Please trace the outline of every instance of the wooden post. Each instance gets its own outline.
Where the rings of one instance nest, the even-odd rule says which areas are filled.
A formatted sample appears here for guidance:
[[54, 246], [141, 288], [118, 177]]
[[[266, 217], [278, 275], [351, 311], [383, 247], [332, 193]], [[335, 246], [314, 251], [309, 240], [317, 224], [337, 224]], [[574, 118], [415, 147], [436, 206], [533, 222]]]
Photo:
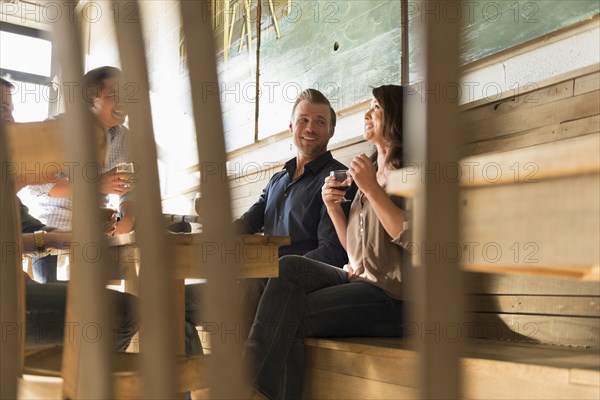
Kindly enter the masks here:
[[[71, 176], [73, 187], [73, 237], [76, 243], [71, 254], [71, 276], [69, 284], [66, 316], [63, 361], [63, 396], [67, 398], [113, 398], [110, 374], [111, 356], [111, 329], [108, 316], [109, 305], [105, 287], [108, 269], [105, 258], [99, 257], [89, 257], [85, 249], [91, 247], [98, 249], [102, 254], [104, 239], [101, 231], [102, 219], [100, 211], [99, 190], [98, 182], [88, 179], [84, 172], [84, 167], [94, 163], [99, 166], [104, 164], [97, 159], [96, 143], [92, 134], [95, 126], [81, 90], [76, 90], [74, 97], [64, 102], [67, 115], [64, 132], [67, 159], [79, 168], [75, 168], [75, 176]], [[62, 44], [57, 47], [62, 64], [62, 82], [79, 82], [78, 88], [82, 88], [83, 60], [78, 23], [64, 18], [57, 23], [54, 31], [56, 43]], [[75, 10], [75, 2], [61, 3], [63, 15], [67, 15], [66, 7]]]
[[[460, 22], [447, 20], [441, 11], [449, 1], [432, 0], [421, 3], [421, 11], [425, 20], [425, 84], [420, 98], [425, 102], [426, 115], [425, 119], [426, 133], [424, 151], [425, 170], [421, 172], [425, 182], [423, 204], [423, 220], [416, 223], [424, 227], [424, 242], [419, 246], [425, 269], [422, 289], [423, 297], [419, 300], [423, 311], [420, 329], [420, 339], [423, 344], [422, 353], [422, 398], [429, 399], [461, 398], [460, 339], [456, 337], [456, 331], [460, 332], [464, 328], [462, 315], [464, 294], [458, 257], [452, 257], [452, 248], [460, 250], [459, 244], [459, 199], [458, 182], [446, 179], [440, 171], [457, 164], [459, 157], [459, 117], [457, 100], [445, 97], [444, 89], [450, 85], [459, 86], [459, 46]], [[461, 1], [455, 1], [457, 7], [461, 7]]]
[[2, 330], [2, 340], [0, 340], [0, 399], [16, 398], [17, 392], [17, 378], [21, 373], [22, 366], [23, 344], [21, 330], [23, 326], [19, 308], [20, 301], [24, 295], [19, 293], [19, 275], [21, 268], [21, 256], [20, 219], [17, 212], [14, 176], [8, 174], [4, 175], [11, 168], [7, 156], [7, 149], [4, 123], [0, 122], [0, 167], [2, 171], [3, 181], [0, 186], [0, 241], [2, 260], [0, 264], [0, 326]]
[[[175, 398], [175, 364], [176, 342], [175, 335], [183, 327], [176, 327], [176, 317], [173, 312], [175, 308], [173, 296], [173, 271], [170, 264], [172, 259], [163, 224], [156, 149], [152, 125], [146, 57], [140, 22], [139, 4], [135, 2], [136, 17], [123, 20], [115, 15], [118, 46], [123, 69], [123, 85], [134, 85], [136, 89], [136, 96], [125, 104], [130, 119], [131, 145], [132, 159], [139, 169], [136, 173], [138, 180], [135, 187], [136, 195], [136, 239], [141, 255], [140, 285], [142, 366], [144, 398], [151, 399]], [[123, 5], [132, 6], [130, 1], [122, 1]]]
[[219, 340], [212, 341], [212, 356], [210, 360], [210, 397], [216, 399], [249, 398], [243, 384], [243, 365], [241, 357], [242, 333], [239, 324], [238, 293], [235, 283], [240, 255], [236, 245], [230, 206], [231, 202], [225, 166], [226, 160], [221, 108], [213, 38], [209, 19], [201, 13], [208, 8], [208, 0], [180, 2], [188, 59], [201, 178], [202, 199], [208, 212], [203, 215], [203, 230], [207, 245], [212, 246], [204, 254], [204, 259], [198, 261], [206, 264], [205, 269], [208, 282], [204, 300], [206, 306], [204, 314], [206, 320], [217, 324], [220, 330]]

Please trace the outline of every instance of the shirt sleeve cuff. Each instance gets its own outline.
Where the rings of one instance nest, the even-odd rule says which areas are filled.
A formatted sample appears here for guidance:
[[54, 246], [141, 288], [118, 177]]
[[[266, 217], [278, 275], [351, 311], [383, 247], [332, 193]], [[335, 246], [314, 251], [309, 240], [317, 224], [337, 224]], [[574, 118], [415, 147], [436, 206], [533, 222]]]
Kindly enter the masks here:
[[29, 187], [30, 193], [35, 196], [41, 196], [48, 195], [51, 190], [56, 184], [57, 183], [46, 183], [48, 184], [30, 185]]
[[402, 247], [405, 248], [409, 245], [412, 239], [412, 221], [408, 220], [410, 221], [404, 221], [403, 225], [403, 229], [401, 233], [396, 237], [392, 239], [392, 243], [393, 243]]

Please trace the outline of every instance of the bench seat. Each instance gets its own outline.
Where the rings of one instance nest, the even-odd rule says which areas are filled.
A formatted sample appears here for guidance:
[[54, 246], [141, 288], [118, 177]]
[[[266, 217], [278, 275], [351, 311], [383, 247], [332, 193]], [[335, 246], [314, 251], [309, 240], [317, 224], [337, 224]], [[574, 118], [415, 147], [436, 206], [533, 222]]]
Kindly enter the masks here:
[[[474, 339], [464, 345], [464, 355], [462, 359], [463, 377], [463, 397], [471, 399], [600, 399], [600, 353], [595, 349]], [[304, 398], [309, 399], [401, 399], [418, 397], [419, 352], [405, 340], [398, 338], [368, 338], [324, 339], [310, 338], [305, 340], [307, 365]]]

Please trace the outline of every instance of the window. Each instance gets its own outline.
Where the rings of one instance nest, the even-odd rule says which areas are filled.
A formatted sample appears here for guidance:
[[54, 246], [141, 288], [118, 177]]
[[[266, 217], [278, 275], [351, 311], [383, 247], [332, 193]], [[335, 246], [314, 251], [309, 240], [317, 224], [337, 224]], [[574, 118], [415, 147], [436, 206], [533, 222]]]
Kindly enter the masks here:
[[13, 92], [13, 100], [15, 107], [14, 117], [17, 122], [40, 121], [57, 112], [59, 99], [57, 88], [51, 81], [54, 74], [53, 53], [53, 45], [46, 32], [39, 30], [6, 23], [1, 23], [0, 28], [0, 74], [16, 86]]

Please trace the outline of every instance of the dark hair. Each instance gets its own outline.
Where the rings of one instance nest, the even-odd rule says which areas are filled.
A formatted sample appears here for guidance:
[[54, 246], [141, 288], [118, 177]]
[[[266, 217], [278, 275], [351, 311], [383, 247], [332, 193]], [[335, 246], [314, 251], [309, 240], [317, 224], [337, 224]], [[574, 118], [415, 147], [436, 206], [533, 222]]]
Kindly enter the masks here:
[[117, 79], [121, 77], [121, 70], [115, 67], [107, 66], [96, 68], [89, 71], [84, 75], [83, 79], [85, 100], [89, 103], [92, 102], [95, 97], [99, 97], [104, 87], [104, 82], [106, 79], [117, 78]]
[[[377, 101], [383, 112], [383, 137], [390, 145], [390, 149], [386, 159], [386, 164], [390, 165], [395, 169], [399, 169], [403, 167], [403, 119], [404, 97], [404, 87], [396, 85], [385, 85], [372, 89], [373, 96]], [[372, 157], [375, 162], [377, 158], [377, 152]]]
[[0, 85], [3, 86], [7, 87], [12, 90], [13, 88], [14, 90], [14, 84], [13, 84], [7, 80], [1, 77], [0, 78]]
[[306, 101], [312, 104], [323, 104], [328, 106], [330, 111], [331, 117], [331, 124], [334, 129], [336, 125], [336, 114], [334, 110], [331, 106], [330, 102], [319, 90], [309, 88], [302, 91], [295, 101], [292, 110], [291, 117], [293, 121], [296, 108], [301, 101]]

